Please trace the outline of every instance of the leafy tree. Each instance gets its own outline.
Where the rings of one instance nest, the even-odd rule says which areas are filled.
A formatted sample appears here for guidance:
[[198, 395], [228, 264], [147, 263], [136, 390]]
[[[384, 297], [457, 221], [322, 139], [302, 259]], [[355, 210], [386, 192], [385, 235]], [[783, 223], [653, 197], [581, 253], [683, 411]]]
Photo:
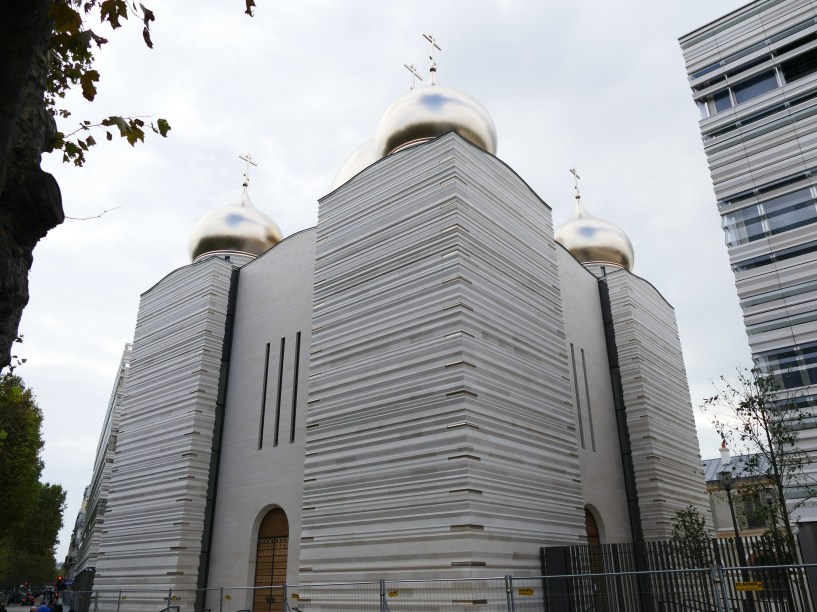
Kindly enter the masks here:
[[[21, 314], [28, 301], [28, 273], [31, 267], [33, 250], [39, 240], [64, 220], [59, 187], [54, 177], [40, 168], [41, 154], [61, 149], [64, 161], [82, 165], [87, 151], [96, 144], [95, 133], [111, 141], [116, 133], [132, 145], [144, 140], [146, 128], [165, 136], [171, 127], [163, 118], [148, 126], [142, 118], [114, 116], [78, 122], [71, 129], [58, 128], [56, 120], [64, 123], [70, 115], [61, 105], [67, 91], [77, 88], [88, 101], [94, 100], [100, 75], [94, 64], [94, 52], [109, 41], [89, 26], [95, 21], [116, 30], [132, 17], [140, 23], [146, 46], [153, 47], [149, 29], [155, 14], [140, 3], [123, 0], [3, 0], [0, 4], [0, 124], [0, 296], [0, 371], [10, 364], [10, 347], [17, 335]], [[247, 14], [251, 15], [255, 0], [245, 0]]]
[[[734, 474], [743, 481], [740, 489], [744, 492], [772, 490], [771, 501], [759, 511], [770, 527], [767, 533], [770, 542], [780, 542], [778, 534], [782, 529], [786, 546], [790, 552], [795, 549], [790, 516], [800, 507], [816, 495], [815, 481], [803, 470], [811, 461], [807, 453], [798, 446], [799, 433], [804, 419], [810, 415], [797, 403], [797, 399], [781, 388], [775, 375], [756, 368], [750, 370], [739, 370], [734, 384], [722, 376], [716, 394], [704, 401], [703, 410], [713, 415], [713, 426], [730, 447], [741, 455], [745, 455], [741, 474]], [[797, 498], [786, 496], [786, 491], [797, 488]], [[784, 558], [787, 553], [780, 551], [777, 558]]]
[[0, 377], [0, 430], [4, 435], [0, 436], [0, 489], [3, 493], [3, 502], [0, 506], [0, 583], [13, 583], [26, 573], [39, 576], [49, 567], [52, 573], [54, 568], [53, 554], [62, 520], [66, 495], [61, 486], [39, 482], [43, 466], [40, 455], [43, 445], [41, 433], [42, 414], [30, 389], [26, 388], [20, 377], [9, 373]]
[[676, 511], [672, 524], [672, 540], [680, 550], [685, 567], [698, 568], [711, 566], [711, 557], [709, 545], [709, 530], [706, 524], [706, 520], [698, 509], [690, 504], [687, 508]]

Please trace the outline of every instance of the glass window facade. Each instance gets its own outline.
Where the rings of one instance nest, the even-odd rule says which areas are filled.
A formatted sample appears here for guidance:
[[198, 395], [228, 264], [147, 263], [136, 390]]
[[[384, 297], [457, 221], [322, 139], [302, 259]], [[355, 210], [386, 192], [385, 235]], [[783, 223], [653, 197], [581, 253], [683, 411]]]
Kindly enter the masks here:
[[814, 188], [810, 187], [777, 197], [758, 204], [754, 204], [722, 216], [722, 226], [726, 234], [726, 244], [731, 247], [750, 242], [817, 222], [817, 199]]
[[817, 72], [817, 49], [812, 49], [796, 57], [781, 63], [781, 69], [787, 84]]
[[[739, 104], [750, 100], [775, 89], [782, 84], [791, 83], [817, 72], [817, 49], [810, 49], [792, 58], [787, 59], [778, 64], [783, 83], [780, 82], [774, 68], [767, 70], [707, 97], [705, 100], [709, 114], [713, 115], [732, 108], [733, 104], [730, 92], [734, 95], [734, 103]], [[817, 40], [817, 33], [811, 33], [793, 42], [738, 66], [695, 87], [698, 91], [715, 85], [726, 77], [734, 78], [749, 70]], [[757, 43], [721, 61], [702, 69], [690, 77], [694, 79], [714, 71], [741, 57], [751, 54], [773, 41], [769, 40], [765, 43]], [[791, 28], [788, 35], [812, 25], [813, 19]], [[777, 40], [786, 38], [780, 34]]]
[[775, 70], [767, 70], [749, 79], [742, 81], [733, 87], [736, 103], [739, 104], [745, 102], [775, 89], [778, 87]]
[[778, 383], [783, 389], [792, 389], [811, 384], [817, 384], [817, 341], [802, 345], [788, 347], [755, 355], [755, 361], [760, 368], [773, 373], [777, 377]]

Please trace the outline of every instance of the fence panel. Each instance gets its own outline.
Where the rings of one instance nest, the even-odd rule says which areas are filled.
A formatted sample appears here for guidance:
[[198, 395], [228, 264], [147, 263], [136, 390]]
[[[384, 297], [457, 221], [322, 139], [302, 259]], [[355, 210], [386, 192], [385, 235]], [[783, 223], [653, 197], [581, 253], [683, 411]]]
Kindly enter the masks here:
[[361, 583], [309, 584], [287, 586], [289, 609], [296, 612], [340, 611], [357, 612], [378, 612], [380, 608], [380, 582], [362, 582]]
[[[671, 551], [661, 545], [647, 550], [651, 565], [665, 567], [647, 572], [621, 571], [632, 565], [631, 550], [600, 549], [592, 553], [595, 557], [575, 555], [569, 560], [574, 570], [595, 570], [586, 573], [515, 578], [511, 577], [450, 580], [395, 580], [357, 583], [313, 584], [179, 591], [122, 590], [66, 591], [62, 593], [63, 609], [81, 612], [462, 612], [783, 612], [815, 612], [807, 582], [807, 572], [816, 566], [792, 565], [689, 569], [668, 569], [675, 563]], [[720, 553], [730, 554], [725, 547]]]
[[728, 606], [733, 610], [763, 612], [810, 612], [814, 609], [809, 595], [805, 569], [801, 566], [764, 566], [748, 568], [727, 568], [722, 570], [723, 579], [721, 586]]
[[504, 578], [476, 578], [460, 580], [385, 581], [385, 606], [391, 612], [410, 612], [476, 610], [494, 611], [507, 610], [507, 596]]
[[98, 611], [91, 609], [90, 612], [160, 612], [167, 611], [170, 606], [169, 612], [182, 612], [178, 607], [174, 608], [177, 604], [170, 600], [170, 594], [168, 590], [158, 590], [154, 591], [142, 590], [132, 590], [112, 591], [102, 590], [96, 592], [98, 604]]

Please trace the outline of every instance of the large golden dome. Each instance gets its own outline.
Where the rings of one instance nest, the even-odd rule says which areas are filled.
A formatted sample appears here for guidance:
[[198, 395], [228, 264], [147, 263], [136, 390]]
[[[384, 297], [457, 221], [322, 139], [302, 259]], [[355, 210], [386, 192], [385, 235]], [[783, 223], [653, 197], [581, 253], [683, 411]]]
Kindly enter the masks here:
[[410, 90], [391, 104], [381, 117], [375, 131], [373, 146], [376, 156], [383, 157], [403, 148], [424, 142], [452, 131], [492, 154], [497, 151], [497, 137], [494, 123], [485, 108], [471, 96], [452, 88], [435, 85]]
[[577, 197], [574, 212], [571, 218], [555, 230], [554, 235], [556, 241], [563, 245], [577, 260], [584, 264], [611, 264], [625, 268], [632, 272], [634, 261], [634, 252], [631, 242], [623, 230], [613, 223], [594, 217], [583, 208], [580, 198]]
[[234, 254], [257, 257], [276, 244], [283, 238], [282, 233], [274, 221], [254, 207], [248, 193], [246, 183], [237, 202], [213, 211], [204, 216], [194, 227], [189, 237], [189, 250], [191, 261], [195, 262], [208, 255], [219, 254]]

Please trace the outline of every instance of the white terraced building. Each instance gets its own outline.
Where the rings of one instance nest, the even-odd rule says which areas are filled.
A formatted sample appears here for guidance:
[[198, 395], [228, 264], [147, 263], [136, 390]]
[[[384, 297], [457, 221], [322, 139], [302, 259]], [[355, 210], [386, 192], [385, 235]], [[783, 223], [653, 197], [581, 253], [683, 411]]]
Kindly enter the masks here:
[[[817, 453], [817, 423], [812, 415], [817, 399], [817, 192], [817, 3], [812, 0], [757, 0], [680, 38], [694, 99], [701, 110], [700, 126], [749, 342], [756, 364], [778, 375], [781, 386], [807, 413], [799, 438], [799, 446], [810, 453]], [[817, 508], [812, 501], [798, 511], [802, 521], [817, 521]], [[787, 494], [792, 500], [803, 496], [794, 486]], [[817, 463], [806, 467], [811, 478], [817, 477]]]
[[372, 141], [354, 153], [339, 173], [332, 191], [320, 200], [318, 225], [283, 239], [273, 221], [251, 206], [246, 181], [240, 200], [205, 217], [192, 232], [191, 265], [172, 271], [142, 295], [125, 387], [114, 408], [118, 431], [98, 548], [94, 589], [116, 589], [221, 586], [540, 574], [539, 547], [667, 538], [674, 513], [692, 502], [704, 512], [708, 505], [675, 316], [656, 288], [631, 272], [634, 251], [621, 229], [586, 213], [577, 194], [575, 216], [554, 233], [550, 207], [496, 155], [496, 136], [490, 116], [475, 100], [456, 90], [434, 85], [410, 91], [386, 112]]

